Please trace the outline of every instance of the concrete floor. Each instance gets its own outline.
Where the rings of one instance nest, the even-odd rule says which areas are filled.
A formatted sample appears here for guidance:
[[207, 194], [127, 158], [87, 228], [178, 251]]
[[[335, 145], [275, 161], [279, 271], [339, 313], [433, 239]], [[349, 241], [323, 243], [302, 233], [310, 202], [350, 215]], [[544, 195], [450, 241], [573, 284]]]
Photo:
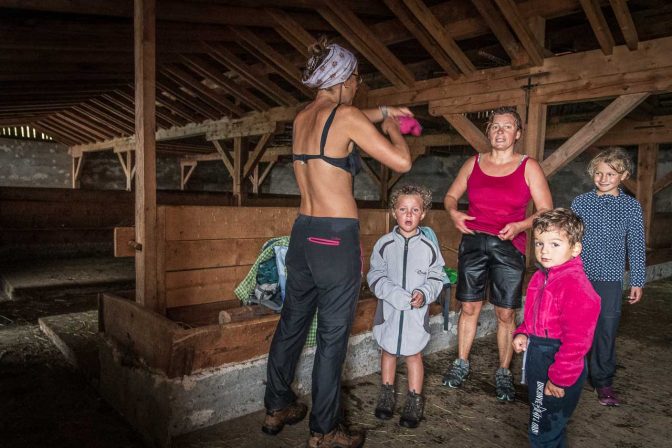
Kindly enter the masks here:
[[[138, 448], [142, 446], [140, 438], [97, 394], [83, 376], [71, 369], [62, 356], [36, 325], [36, 318], [45, 313], [69, 312], [73, 302], [76, 309], [95, 307], [95, 302], [81, 297], [59, 295], [59, 301], [36, 315], [31, 309], [45, 302], [43, 295], [39, 302], [0, 302], [0, 314], [14, 322], [6, 325], [0, 324], [0, 398], [0, 447], [45, 447]], [[672, 398], [672, 384], [667, 380], [672, 363], [672, 300], [672, 281], [657, 281], [646, 287], [643, 304], [625, 307], [618, 343], [619, 364], [617, 384], [625, 404], [615, 409], [600, 407], [591, 391], [585, 390], [579, 406], [569, 427], [569, 439], [573, 447], [671, 447], [672, 433], [672, 413], [668, 405]], [[429, 356], [426, 360], [425, 394], [427, 398], [426, 419], [416, 430], [401, 429], [396, 420], [381, 423], [372, 416], [380, 377], [374, 374], [345, 385], [343, 393], [347, 419], [367, 432], [367, 447], [383, 446], [395, 448], [446, 446], [457, 447], [497, 447], [526, 446], [527, 402], [522, 388], [519, 399], [510, 404], [499, 404], [494, 398], [495, 342], [492, 336], [476, 342], [472, 359], [473, 373], [463, 389], [450, 391], [440, 385], [441, 377], [454, 355], [452, 351]], [[308, 433], [306, 422], [287, 428], [277, 437], [269, 437], [258, 431], [264, 414], [256, 413], [176, 438], [173, 445], [178, 448], [234, 447], [239, 448], [304, 447]], [[404, 370], [401, 365], [398, 381], [401, 391], [405, 388]], [[516, 359], [513, 372], [519, 373], [520, 361]]]

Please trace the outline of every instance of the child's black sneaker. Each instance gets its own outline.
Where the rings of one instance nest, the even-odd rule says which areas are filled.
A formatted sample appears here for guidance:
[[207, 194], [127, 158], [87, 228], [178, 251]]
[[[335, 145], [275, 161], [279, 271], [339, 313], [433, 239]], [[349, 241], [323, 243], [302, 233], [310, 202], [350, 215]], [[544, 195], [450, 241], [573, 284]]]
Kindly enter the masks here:
[[393, 415], [396, 402], [396, 396], [394, 386], [389, 384], [382, 384], [380, 389], [378, 401], [374, 414], [378, 418], [383, 420], [387, 420], [391, 419]]
[[515, 397], [515, 389], [513, 383], [513, 378], [512, 374], [510, 370], [506, 368], [500, 367], [496, 372], [496, 395], [498, 400], [503, 401], [513, 401]]
[[443, 380], [443, 385], [453, 388], [459, 388], [463, 384], [464, 380], [468, 377], [470, 365], [468, 361], [457, 358], [453, 363], [449, 372], [444, 375]]
[[424, 408], [424, 399], [420, 394], [416, 394], [415, 391], [408, 391], [405, 404], [399, 422], [400, 425], [408, 428], [416, 428], [419, 424], [423, 416]]

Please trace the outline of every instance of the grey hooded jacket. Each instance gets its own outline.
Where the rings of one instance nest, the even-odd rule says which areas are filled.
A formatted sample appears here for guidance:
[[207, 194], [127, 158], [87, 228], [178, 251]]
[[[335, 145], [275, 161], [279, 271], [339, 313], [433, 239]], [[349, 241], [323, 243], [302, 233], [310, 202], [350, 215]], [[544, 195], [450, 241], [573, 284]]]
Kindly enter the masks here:
[[[376, 243], [371, 256], [370, 267], [367, 277], [369, 287], [379, 300], [374, 320], [373, 335], [382, 349], [391, 354], [405, 356], [417, 354], [424, 348], [429, 340], [429, 312], [428, 305], [436, 300], [443, 288], [442, 275], [444, 261], [440, 252], [433, 242], [419, 232], [414, 237], [406, 238], [400, 234], [396, 225], [394, 230], [380, 238]], [[417, 290], [424, 294], [425, 304], [420, 308], [412, 308], [410, 304], [412, 293]]]

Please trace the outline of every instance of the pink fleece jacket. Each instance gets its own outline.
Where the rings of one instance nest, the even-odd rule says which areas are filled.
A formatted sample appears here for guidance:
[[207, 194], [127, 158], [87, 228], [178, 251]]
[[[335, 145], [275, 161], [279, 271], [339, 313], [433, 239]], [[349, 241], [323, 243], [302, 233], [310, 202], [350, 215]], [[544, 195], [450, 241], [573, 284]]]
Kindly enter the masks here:
[[541, 269], [534, 274], [528, 285], [524, 310], [524, 320], [514, 333], [558, 339], [562, 342], [548, 371], [548, 377], [553, 384], [562, 387], [569, 387], [577, 381], [584, 367], [584, 357], [590, 349], [600, 309], [600, 297], [594, 290], [584, 271], [581, 257], [576, 257], [559, 266], [547, 270]]

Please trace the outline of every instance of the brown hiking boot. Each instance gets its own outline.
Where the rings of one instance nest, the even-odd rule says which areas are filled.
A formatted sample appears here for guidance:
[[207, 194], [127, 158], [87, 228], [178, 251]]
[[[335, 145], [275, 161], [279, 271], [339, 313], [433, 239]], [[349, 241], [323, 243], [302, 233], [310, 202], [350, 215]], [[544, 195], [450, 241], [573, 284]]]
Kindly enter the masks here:
[[267, 410], [262, 429], [263, 432], [270, 435], [276, 435], [282, 430], [285, 424], [293, 425], [301, 421], [305, 418], [307, 411], [307, 407], [304, 403], [295, 402], [282, 409], [271, 411]]
[[416, 428], [423, 417], [424, 407], [424, 400], [422, 396], [414, 392], [416, 391], [408, 391], [406, 401], [399, 422], [400, 425], [408, 428]]
[[365, 438], [363, 433], [352, 433], [340, 425], [338, 425], [330, 432], [326, 434], [323, 434], [311, 432], [311, 436], [307, 444], [307, 448], [360, 448], [364, 443]]

